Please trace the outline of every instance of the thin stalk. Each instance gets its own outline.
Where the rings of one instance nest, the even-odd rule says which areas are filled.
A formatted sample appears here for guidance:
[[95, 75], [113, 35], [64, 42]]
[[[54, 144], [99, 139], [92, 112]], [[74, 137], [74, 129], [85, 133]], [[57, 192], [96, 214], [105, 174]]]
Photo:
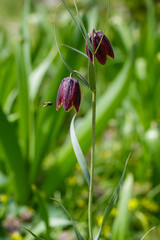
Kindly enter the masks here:
[[92, 92], [92, 139], [91, 156], [91, 161], [90, 176], [90, 180], [89, 197], [89, 230], [90, 240], [93, 240], [93, 236], [92, 221], [92, 209], [93, 195], [93, 191], [94, 175], [94, 170], [95, 154], [95, 130], [96, 114], [96, 90]]
[[[93, 193], [94, 174], [94, 170], [95, 154], [95, 132], [96, 114], [96, 87], [92, 92], [92, 140], [91, 153], [91, 157], [90, 174], [90, 180], [89, 195], [88, 212], [88, 216], [89, 232], [90, 240], [93, 240], [93, 228], [92, 219], [93, 215], [92, 211]], [[95, 57], [93, 54], [93, 64], [95, 67], [94, 63], [95, 61]], [[94, 32], [93, 33], [94, 35]], [[92, 43], [93, 45], [93, 42]]]

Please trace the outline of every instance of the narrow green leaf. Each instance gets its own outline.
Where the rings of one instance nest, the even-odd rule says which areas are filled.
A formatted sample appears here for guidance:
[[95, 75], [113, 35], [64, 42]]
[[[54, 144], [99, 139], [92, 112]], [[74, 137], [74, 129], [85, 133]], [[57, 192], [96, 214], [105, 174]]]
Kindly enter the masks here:
[[89, 65], [88, 70], [89, 68], [88, 77], [88, 78], [91, 90], [94, 91], [96, 88], [96, 84], [95, 80], [96, 82], [95, 77], [95, 69], [93, 64], [91, 60], [89, 59], [88, 63]]
[[40, 240], [45, 240], [37, 236], [30, 230], [25, 227], [23, 228], [30, 233], [35, 239]]
[[73, 73], [76, 73], [79, 77], [80, 75], [80, 79], [81, 77], [85, 83], [86, 81], [87, 86], [88, 84], [88, 82], [78, 71], [74, 70]]
[[[118, 206], [118, 214], [117, 214], [113, 224], [112, 231], [112, 240], [118, 240], [116, 239], [122, 240], [126, 239], [127, 229], [128, 231], [129, 225], [128, 227], [129, 220], [129, 216], [130, 212], [129, 211], [128, 204], [131, 198], [132, 198], [133, 189], [133, 175], [131, 174], [129, 174], [125, 180], [124, 184], [123, 184], [119, 199]], [[123, 219], [122, 217], [123, 215]]]
[[147, 233], [149, 233], [156, 228], [155, 226], [151, 228], [141, 239], [142, 240], [149, 234]]
[[43, 196], [40, 191], [39, 191], [35, 185], [33, 185], [32, 188], [36, 196], [38, 204], [41, 217], [43, 220], [45, 224], [46, 228], [47, 235], [47, 239], [49, 240], [51, 239], [50, 234], [49, 218], [47, 205], [44, 198], [43, 197]]
[[125, 164], [125, 165], [122, 175], [118, 184], [113, 194], [108, 203], [107, 207], [105, 209], [103, 217], [103, 220], [98, 233], [95, 239], [95, 240], [99, 240], [100, 238], [102, 229], [109, 215], [117, 201], [120, 191], [120, 189], [121, 189], [124, 178], [125, 173], [127, 164], [129, 159], [130, 155], [129, 155]]
[[82, 55], [89, 59], [89, 57], [85, 54], [77, 49], [74, 48], [68, 45], [64, 44], [61, 45], [64, 46]]
[[21, 35], [23, 43], [21, 43], [22, 45], [23, 53], [25, 57], [24, 60], [24, 66], [25, 64], [24, 68], [26, 69], [27, 75], [29, 75], [31, 71], [32, 66], [31, 65], [31, 58], [30, 43], [29, 39], [30, 37], [28, 25], [28, 20], [30, 9], [30, 0], [26, 1], [24, 1], [24, 7], [22, 19], [21, 26], [21, 34], [23, 35]]
[[84, 240], [76, 226], [75, 222], [74, 221], [67, 210], [65, 208], [59, 201], [53, 198], [51, 198], [52, 200], [57, 202], [64, 211], [68, 216], [71, 220], [71, 222], [73, 226], [78, 240]]
[[0, 108], [0, 123], [1, 121], [0, 128], [0, 147], [2, 151], [2, 153], [0, 153], [0, 157], [4, 158], [4, 162], [9, 170], [11, 174], [13, 177], [13, 181], [15, 193], [18, 202], [25, 203], [27, 200], [29, 192], [28, 180], [26, 171], [26, 167], [25, 162], [23, 158], [16, 134], [16, 129], [14, 124], [8, 121], [5, 115]]
[[75, 0], [74, 1], [75, 8], [77, 13], [81, 28], [83, 30], [84, 36], [85, 41], [86, 41], [89, 48], [92, 53], [93, 53], [94, 49], [93, 51], [93, 47], [92, 44], [88, 36], [88, 34], [82, 20], [79, 13], [78, 8], [76, 4]]
[[90, 183], [90, 177], [86, 161], [84, 156], [77, 139], [75, 132], [74, 126], [74, 122], [76, 114], [75, 114], [73, 118], [72, 119], [70, 127], [70, 133], [72, 145], [77, 159], [82, 170], [85, 177], [86, 181], [89, 187]]
[[32, 117], [30, 106], [31, 106], [29, 100], [29, 90], [28, 86], [29, 80], [29, 76], [31, 72], [31, 67], [32, 69], [31, 62], [30, 43], [29, 39], [28, 18], [30, 10], [30, 0], [26, 1], [24, 1], [24, 7], [20, 30], [21, 36], [23, 41], [20, 42], [17, 47], [16, 57], [17, 65], [17, 76], [18, 90], [19, 94], [18, 94], [19, 126], [19, 132], [22, 149], [26, 162], [29, 158], [30, 151], [29, 147], [30, 143], [29, 141], [31, 132], [30, 133], [31, 115]]
[[56, 45], [61, 58], [63, 62], [70, 72], [71, 73], [75, 76], [77, 80], [78, 80], [85, 86], [90, 89], [89, 84], [85, 83], [87, 82], [82, 79], [84, 78], [82, 78], [76, 74], [74, 70], [68, 65], [64, 59], [60, 50], [59, 47], [56, 36], [55, 27], [54, 28], [54, 32]]
[[44, 76], [48, 70], [53, 60], [55, 52], [52, 48], [51, 50], [45, 59], [39, 64], [37, 68], [32, 71], [29, 78], [29, 91], [30, 97], [33, 101], [37, 95], [39, 89], [41, 85], [42, 81], [44, 77]]
[[79, 24], [75, 18], [73, 14], [67, 4], [65, 0], [62, 0], [66, 8], [73, 19], [79, 29], [82, 34], [85, 40], [85, 36]]

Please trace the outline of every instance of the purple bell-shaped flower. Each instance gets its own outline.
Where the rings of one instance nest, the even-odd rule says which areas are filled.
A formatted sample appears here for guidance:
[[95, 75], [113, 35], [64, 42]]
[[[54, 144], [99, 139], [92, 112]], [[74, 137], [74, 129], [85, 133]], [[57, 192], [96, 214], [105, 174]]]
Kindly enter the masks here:
[[[99, 30], [100, 31], [96, 31], [93, 33], [93, 37], [94, 49], [92, 50], [96, 51], [97, 48], [102, 37], [103, 36], [103, 38], [97, 51], [95, 55], [100, 64], [104, 65], [105, 64], [107, 59], [107, 55], [112, 58], [114, 58], [114, 55], [112, 47], [108, 38], [104, 35], [103, 34], [103, 32]], [[89, 49], [87, 43], [86, 45], [86, 52], [88, 56], [91, 60], [92, 62], [93, 58], [91, 51]], [[92, 33], [88, 34], [89, 37], [91, 42], [92, 42]]]
[[79, 109], [81, 98], [81, 93], [80, 86], [78, 80], [75, 79], [71, 77], [66, 77], [68, 78], [64, 78], [61, 83], [58, 90], [57, 97], [56, 106], [56, 110], [59, 110], [62, 105], [65, 111], [68, 111], [73, 107], [77, 113], [79, 110]]

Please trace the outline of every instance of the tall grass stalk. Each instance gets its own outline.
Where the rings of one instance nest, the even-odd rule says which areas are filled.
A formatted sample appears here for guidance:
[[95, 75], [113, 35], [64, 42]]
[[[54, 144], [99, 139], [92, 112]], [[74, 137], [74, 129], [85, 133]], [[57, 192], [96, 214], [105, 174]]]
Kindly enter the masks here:
[[94, 170], [95, 154], [95, 130], [96, 114], [96, 90], [92, 92], [92, 140], [91, 157], [91, 165], [90, 176], [91, 178], [89, 192], [89, 203], [88, 208], [89, 230], [90, 239], [92, 240], [93, 239], [92, 222], [92, 214], [93, 216], [92, 209], [93, 195], [93, 191], [94, 175]]

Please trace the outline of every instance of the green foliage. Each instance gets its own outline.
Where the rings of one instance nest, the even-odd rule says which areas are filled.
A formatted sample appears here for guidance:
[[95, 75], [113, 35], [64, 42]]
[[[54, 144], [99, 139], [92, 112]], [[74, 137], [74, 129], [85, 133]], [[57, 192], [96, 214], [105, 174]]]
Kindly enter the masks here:
[[64, 211], [70, 219], [73, 226], [78, 240], [83, 240], [83, 238], [80, 233], [76, 226], [76, 225], [74, 221], [67, 210], [65, 208], [59, 201], [53, 198], [52, 200], [56, 201]]
[[[81, 31], [72, 22], [71, 17], [62, 6], [56, 13], [56, 23], [53, 19], [55, 7], [48, 8], [40, 2], [24, 1], [24, 6], [15, 0], [15, 8], [12, 12], [12, 4], [8, 1], [2, 1], [0, 31], [0, 180], [0, 195], [6, 193], [14, 197], [17, 202], [26, 204], [33, 199], [31, 188], [32, 184], [38, 185], [38, 189], [42, 190], [48, 198], [57, 191], [62, 191], [66, 208], [71, 210], [71, 215], [77, 212], [76, 218], [86, 222], [86, 211], [77, 204], [75, 195], [79, 193], [85, 205], [86, 200], [85, 196], [86, 186], [81, 175], [73, 170], [76, 163], [75, 155], [69, 137], [66, 137], [73, 114], [55, 110], [55, 106], [57, 91], [60, 81], [70, 74], [68, 70], [61, 60], [57, 51], [54, 33], [54, 23], [56, 27], [56, 38], [63, 57], [67, 65], [81, 73], [88, 81], [87, 70], [87, 58], [81, 52], [85, 52], [85, 42], [81, 33], [82, 31], [85, 38], [84, 25], [91, 33], [92, 27], [103, 30], [107, 14], [107, 27], [104, 34], [110, 37], [115, 54], [115, 59], [112, 63], [108, 58], [106, 67], [99, 66], [96, 75], [98, 80], [97, 99], [97, 109], [96, 138], [101, 140], [97, 147], [96, 168], [98, 175], [96, 180], [95, 211], [101, 214], [101, 210], [110, 197], [124, 167], [124, 158], [131, 150], [133, 156], [129, 162], [127, 172], [132, 172], [135, 180], [133, 194], [138, 197], [139, 207], [130, 215], [126, 208], [120, 209], [128, 195], [122, 193], [119, 202], [120, 215], [113, 221], [112, 212], [107, 222], [109, 227], [114, 223], [112, 232], [114, 236], [120, 232], [123, 240], [128, 228], [128, 239], [140, 239], [151, 226], [159, 225], [158, 216], [160, 210], [153, 210], [151, 207], [159, 203], [160, 195], [159, 181], [160, 163], [159, 158], [160, 150], [159, 146], [160, 136], [159, 122], [160, 116], [159, 104], [160, 100], [160, 54], [159, 49], [160, 41], [158, 19], [159, 8], [154, 1], [130, 1], [118, 2], [118, 10], [116, 0], [115, 5], [110, 1], [109, 13], [105, 1], [84, 1], [77, 3], [81, 13], [75, 17]], [[76, 135], [83, 152], [86, 155], [90, 148], [91, 140], [91, 111], [89, 101], [92, 95], [82, 85], [82, 103], [75, 129]], [[10, 210], [6, 210], [7, 203], [0, 202], [2, 211], [0, 215], [0, 225]], [[68, 185], [68, 176], [76, 177], [78, 187]], [[41, 231], [34, 231], [34, 225], [31, 231], [39, 235], [46, 231], [45, 225], [39, 227]], [[53, 107], [43, 108], [43, 101], [53, 101]], [[106, 226], [105, 224], [100, 238], [105, 239], [111, 239], [110, 235], [105, 235]], [[160, 236], [158, 228], [150, 233], [153, 239]], [[143, 205], [144, 195], [149, 199], [150, 205]], [[74, 11], [74, 2], [66, 1]], [[61, 43], [72, 47], [72, 49], [61, 47]], [[41, 219], [46, 219], [51, 217], [45, 213]], [[119, 220], [123, 215], [127, 212], [124, 218], [124, 222]], [[2, 239], [7, 239], [2, 230]], [[95, 226], [95, 234], [100, 229]], [[58, 231], [54, 234], [55, 240], [58, 235]], [[78, 48], [80, 52], [70, 51]], [[83, 26], [80, 20], [80, 15], [83, 20]], [[68, 223], [62, 227], [72, 225]], [[128, 219], [129, 229], [126, 223]], [[8, 10], [2, 12], [4, 8]], [[16, 16], [12, 16], [16, 11]], [[47, 224], [51, 226], [51, 221]], [[87, 235], [84, 230], [83, 235]]]
[[122, 240], [126, 239], [126, 235], [128, 227], [129, 215], [129, 210], [128, 206], [129, 200], [130, 200], [132, 196], [133, 186], [133, 176], [131, 175], [129, 175], [126, 179], [123, 185], [120, 196], [118, 207], [118, 214], [115, 219], [113, 226], [113, 240], [117, 239]]
[[[104, 227], [105, 223], [107, 220], [110, 214], [110, 213], [115, 205], [119, 196], [119, 195], [123, 182], [126, 169], [129, 157], [128, 157], [121, 177], [119, 183], [118, 183], [116, 188], [107, 205], [104, 212], [102, 223], [100, 227], [99, 231], [95, 239], [95, 240], [99, 240], [101, 236], [102, 228]], [[126, 194], [125, 196], [122, 190], [121, 192], [122, 196], [123, 196], [128, 200], [126, 196]], [[130, 184], [128, 187], [129, 191], [131, 191]], [[121, 236], [118, 235], [118, 236], [121, 240]], [[124, 200], [121, 201], [124, 203]], [[121, 229], [120, 227], [119, 229]], [[123, 213], [123, 210], [122, 211]], [[125, 219], [126, 221], [126, 218]], [[114, 235], [113, 236], [114, 238]]]
[[86, 161], [81, 149], [79, 145], [78, 141], [76, 137], [74, 126], [74, 120], [76, 115], [75, 114], [71, 122], [70, 129], [70, 133], [72, 145], [77, 159], [85, 177], [86, 181], [89, 187], [90, 183], [90, 178], [88, 169]]

